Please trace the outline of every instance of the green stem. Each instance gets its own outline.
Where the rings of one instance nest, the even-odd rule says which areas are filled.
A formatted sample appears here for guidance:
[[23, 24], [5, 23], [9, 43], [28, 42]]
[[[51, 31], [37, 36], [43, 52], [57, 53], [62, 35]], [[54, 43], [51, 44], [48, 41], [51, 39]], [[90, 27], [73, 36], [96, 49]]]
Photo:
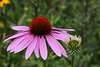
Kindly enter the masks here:
[[75, 66], [74, 65], [74, 56], [72, 56], [71, 67]]
[[44, 67], [46, 67], [46, 61], [44, 59], [43, 62]]

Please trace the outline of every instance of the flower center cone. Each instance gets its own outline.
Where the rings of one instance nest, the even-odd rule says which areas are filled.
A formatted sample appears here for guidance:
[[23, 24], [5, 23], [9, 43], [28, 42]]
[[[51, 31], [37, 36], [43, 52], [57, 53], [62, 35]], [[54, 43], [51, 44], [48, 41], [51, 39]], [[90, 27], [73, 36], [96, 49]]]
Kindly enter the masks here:
[[49, 34], [51, 31], [51, 25], [49, 21], [44, 17], [38, 17], [34, 19], [33, 20], [30, 25], [30, 30], [32, 34], [38, 35], [42, 35]]

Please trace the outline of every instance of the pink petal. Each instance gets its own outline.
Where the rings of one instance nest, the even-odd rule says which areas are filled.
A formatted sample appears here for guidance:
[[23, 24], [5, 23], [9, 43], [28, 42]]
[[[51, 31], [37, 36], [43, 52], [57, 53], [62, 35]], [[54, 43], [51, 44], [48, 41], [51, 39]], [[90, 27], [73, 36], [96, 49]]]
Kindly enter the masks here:
[[39, 58], [39, 51], [40, 47], [39, 49], [40, 43], [40, 37], [39, 35], [36, 46], [34, 50], [36, 58]]
[[55, 53], [57, 55], [60, 57], [61, 57], [61, 51], [59, 45], [57, 43], [58, 41], [49, 35], [46, 35], [46, 37], [47, 41], [52, 49]]
[[11, 39], [22, 36], [29, 33], [30, 32], [20, 32], [16, 34], [11, 36], [11, 37], [8, 38], [3, 41], [3, 43]]
[[76, 31], [73, 29], [64, 29], [56, 28], [52, 27], [52, 30], [56, 30], [65, 31]]
[[29, 30], [29, 27], [25, 26], [15, 26], [11, 28], [15, 30], [20, 30], [25, 31]]
[[42, 36], [40, 40], [40, 53], [43, 59], [46, 60], [47, 56], [47, 48], [45, 40], [43, 36]]
[[67, 38], [71, 38], [73, 36], [69, 34], [65, 31], [60, 32], [59, 31], [57, 35], [57, 30], [56, 33], [51, 33], [51, 34], [54, 38], [59, 40], [66, 41]]
[[63, 32], [61, 31], [59, 31], [51, 30], [51, 33], [55, 33], [59, 34]]
[[28, 35], [25, 39], [14, 48], [13, 51], [16, 51], [21, 47], [26, 44], [28, 40], [30, 35]]
[[30, 43], [31, 45], [32, 40], [33, 42], [33, 38], [34, 36], [32, 34], [28, 40], [28, 42], [17, 50], [16, 49], [14, 53], [17, 53], [21, 51], [26, 48]]
[[34, 37], [31, 43], [28, 47], [25, 54], [25, 59], [27, 60], [31, 55], [36, 46], [37, 40], [38, 39], [36, 35], [35, 38]]
[[65, 34], [69, 34], [65, 31], [59, 31], [51, 30], [51, 33], [62, 34], [62, 33]]
[[12, 35], [8, 35], [2, 39], [4, 40], [16, 34], [10, 34]]
[[62, 40], [63, 41], [65, 37], [63, 37], [64, 35], [57, 34], [55, 33], [51, 33], [51, 34], [55, 39]]
[[18, 49], [23, 46], [27, 41], [27, 40], [30, 35], [29, 33], [24, 40], [20, 42], [17, 46], [10, 51], [10, 53], [14, 51], [20, 50]]
[[66, 53], [66, 51], [63, 47], [59, 42], [57, 42], [61, 50], [61, 54], [62, 52], [63, 56], [68, 57]]
[[16, 52], [13, 53], [17, 53], [24, 49], [29, 45], [32, 40], [33, 36], [29, 35], [28, 34], [27, 38], [26, 38], [14, 49], [12, 50]]
[[17, 38], [8, 46], [7, 51], [11, 50], [12, 49], [17, 46], [20, 42], [24, 40], [27, 35]]

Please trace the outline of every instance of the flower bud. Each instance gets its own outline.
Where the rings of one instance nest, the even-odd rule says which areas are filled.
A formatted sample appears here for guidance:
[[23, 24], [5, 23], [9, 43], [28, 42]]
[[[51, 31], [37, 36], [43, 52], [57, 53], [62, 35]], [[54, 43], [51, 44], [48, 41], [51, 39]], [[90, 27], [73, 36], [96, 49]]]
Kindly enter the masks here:
[[65, 42], [68, 47], [73, 50], [78, 48], [80, 45], [81, 41], [81, 37], [79, 36], [78, 38], [75, 34], [75, 38], [73, 35], [71, 38], [67, 38], [66, 42]]
[[80, 36], [77, 37], [76, 34], [75, 36], [71, 36], [71, 38], [67, 38], [65, 42], [67, 46], [69, 49], [68, 48], [68, 53], [72, 55], [75, 54], [76, 54], [81, 51], [80, 45], [82, 40]]

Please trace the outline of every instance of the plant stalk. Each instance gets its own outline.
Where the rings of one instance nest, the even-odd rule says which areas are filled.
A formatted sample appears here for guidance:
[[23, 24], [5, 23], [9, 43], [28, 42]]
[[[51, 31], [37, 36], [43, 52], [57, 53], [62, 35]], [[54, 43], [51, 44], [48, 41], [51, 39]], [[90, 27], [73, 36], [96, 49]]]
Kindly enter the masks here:
[[74, 67], [74, 56], [72, 56], [71, 67]]

